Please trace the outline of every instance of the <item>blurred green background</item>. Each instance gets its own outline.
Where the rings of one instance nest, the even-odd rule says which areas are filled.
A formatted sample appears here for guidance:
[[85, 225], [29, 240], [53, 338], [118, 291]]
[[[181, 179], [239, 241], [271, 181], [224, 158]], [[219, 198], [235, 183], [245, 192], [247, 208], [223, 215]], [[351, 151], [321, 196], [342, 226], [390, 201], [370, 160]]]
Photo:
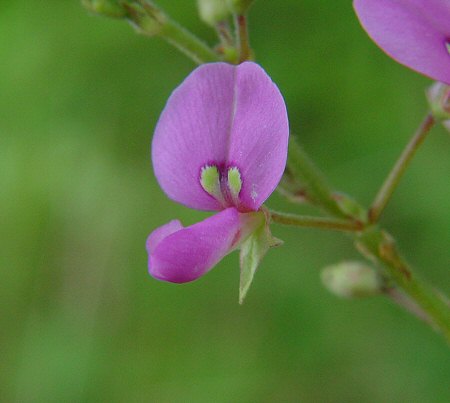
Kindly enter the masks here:
[[[151, 230], [175, 217], [190, 225], [206, 216], [169, 201], [158, 186], [152, 172], [149, 149], [153, 129], [168, 96], [195, 66], [165, 42], [136, 35], [126, 23], [90, 16], [77, 1], [48, 0], [44, 2], [16, 1], [0, 2], [0, 312], [0, 401], [10, 402], [449, 402], [450, 362], [446, 343], [427, 327], [383, 298], [344, 302], [327, 293], [320, 284], [319, 273], [322, 266], [358, 256], [346, 236], [315, 230], [273, 227], [274, 234], [286, 241], [284, 246], [267, 254], [244, 306], [238, 306], [238, 255], [231, 254], [208, 275], [194, 283], [179, 285], [161, 283], [148, 276], [144, 241]], [[350, 1], [307, 0], [273, 1], [258, 0], [250, 16], [251, 40], [259, 61], [280, 87], [287, 102], [292, 127], [336, 187], [368, 204], [397, 156], [427, 109], [423, 91], [430, 81], [396, 64], [372, 44], [357, 22]], [[438, 126], [424, 144], [383, 218], [383, 224], [397, 236], [402, 249], [424, 277], [449, 293], [450, 163], [450, 136]], [[212, 43], [215, 34], [198, 21], [194, 1], [159, 1], [172, 16]], [[311, 212], [274, 194], [267, 205], [288, 211]]]

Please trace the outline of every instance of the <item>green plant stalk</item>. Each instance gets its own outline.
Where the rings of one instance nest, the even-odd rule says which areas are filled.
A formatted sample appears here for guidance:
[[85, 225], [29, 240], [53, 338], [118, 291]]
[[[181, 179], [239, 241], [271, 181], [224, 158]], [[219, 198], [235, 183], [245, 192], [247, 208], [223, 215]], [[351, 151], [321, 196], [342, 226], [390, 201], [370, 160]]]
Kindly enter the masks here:
[[273, 222], [286, 225], [301, 227], [328, 229], [342, 231], [356, 231], [362, 229], [362, 225], [360, 222], [326, 217], [320, 217], [308, 216], [284, 213], [271, 210], [269, 210], [270, 217]]
[[172, 19], [166, 14], [150, 0], [127, 0], [122, 3], [122, 7], [126, 10], [126, 17], [131, 24], [142, 34], [150, 36], [160, 36], [195, 62], [195, 63], [200, 64], [209, 62], [220, 61], [219, 55], [200, 39]]
[[160, 36], [190, 58], [196, 63], [199, 64], [219, 61], [220, 57], [215, 52], [196, 36], [169, 18], [163, 26], [161, 30]]
[[365, 256], [381, 264], [389, 279], [423, 310], [434, 325], [433, 327], [441, 333], [450, 343], [450, 307], [442, 295], [432, 287], [428, 285], [414, 273], [409, 265], [402, 256], [398, 253], [395, 242], [391, 236], [376, 226], [370, 226], [363, 232], [355, 236], [357, 247]]
[[324, 176], [293, 136], [291, 136], [289, 147], [288, 160], [287, 164], [291, 174], [301, 182], [305, 189], [305, 193], [312, 202], [319, 205], [324, 211], [331, 215], [341, 218], [345, 218], [346, 216], [341, 210], [338, 204], [334, 198], [331, 190]]
[[228, 21], [219, 21], [215, 26], [216, 32], [222, 46], [227, 47], [233, 47], [234, 45], [233, 37], [230, 31], [230, 27]]
[[405, 148], [391, 171], [376, 196], [371, 208], [369, 210], [369, 221], [373, 223], [377, 222], [381, 214], [390, 200], [402, 177], [416, 152], [427, 136], [436, 121], [430, 111], [426, 116], [421, 124]]
[[[367, 258], [373, 261], [382, 267], [387, 280], [409, 297], [426, 315], [433, 327], [443, 334], [446, 339], [450, 342], [450, 308], [439, 292], [427, 285], [415, 275], [410, 267], [397, 251], [394, 240], [384, 231], [373, 225], [368, 225], [359, 221], [359, 216], [347, 217], [348, 223], [354, 226], [353, 234], [358, 250]], [[341, 222], [345, 216], [336, 202], [332, 192], [322, 173], [310, 159], [306, 153], [296, 141], [292, 139], [290, 145], [288, 160], [288, 164], [290, 171], [304, 186], [308, 196], [329, 214]], [[299, 226], [299, 221], [284, 219], [284, 224]], [[272, 220], [280, 223], [279, 216]], [[302, 224], [309, 224], [305, 220]], [[362, 206], [357, 206], [362, 210]]]
[[248, 30], [247, 23], [247, 18], [245, 14], [234, 14], [234, 20], [236, 31], [236, 35], [237, 47], [239, 51], [239, 63], [243, 62], [250, 59], [251, 55], [251, 50], [249, 40]]

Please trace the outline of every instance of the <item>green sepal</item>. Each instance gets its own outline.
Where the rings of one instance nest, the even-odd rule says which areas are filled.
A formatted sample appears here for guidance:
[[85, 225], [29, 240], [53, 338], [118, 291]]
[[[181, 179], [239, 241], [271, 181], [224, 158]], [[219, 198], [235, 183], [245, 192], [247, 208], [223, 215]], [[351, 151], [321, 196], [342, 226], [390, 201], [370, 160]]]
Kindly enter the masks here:
[[240, 265], [241, 269], [240, 274], [239, 303], [242, 304], [253, 280], [256, 271], [261, 261], [269, 248], [279, 246], [284, 242], [272, 236], [269, 228], [267, 216], [266, 215], [262, 224], [255, 229], [241, 245], [240, 250]]

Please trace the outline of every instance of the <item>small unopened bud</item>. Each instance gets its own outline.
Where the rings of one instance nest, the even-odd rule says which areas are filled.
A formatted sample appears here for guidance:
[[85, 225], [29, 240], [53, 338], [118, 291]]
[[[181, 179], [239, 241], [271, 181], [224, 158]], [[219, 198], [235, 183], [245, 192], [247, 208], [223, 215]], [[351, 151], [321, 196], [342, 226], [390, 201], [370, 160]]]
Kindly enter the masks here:
[[214, 27], [219, 23], [226, 20], [230, 15], [230, 9], [227, 0], [197, 0], [197, 4], [199, 12], [200, 18], [207, 24]]
[[254, 1], [255, 0], [224, 0], [227, 1], [232, 12], [238, 14], [245, 14], [248, 10]]
[[322, 281], [326, 288], [332, 293], [340, 297], [349, 298], [358, 298], [376, 295], [382, 293], [383, 289], [383, 283], [381, 278], [376, 271], [365, 264], [357, 261], [345, 261], [338, 264], [326, 267], [321, 274]]
[[117, 18], [122, 18], [126, 16], [126, 11], [123, 6], [119, 4], [118, 0], [82, 0], [82, 5], [87, 9], [92, 12], [96, 14], [103, 15], [108, 17]]
[[450, 120], [450, 86], [440, 82], [436, 82], [431, 86], [429, 87], [426, 93], [429, 104], [434, 117], [439, 120]]

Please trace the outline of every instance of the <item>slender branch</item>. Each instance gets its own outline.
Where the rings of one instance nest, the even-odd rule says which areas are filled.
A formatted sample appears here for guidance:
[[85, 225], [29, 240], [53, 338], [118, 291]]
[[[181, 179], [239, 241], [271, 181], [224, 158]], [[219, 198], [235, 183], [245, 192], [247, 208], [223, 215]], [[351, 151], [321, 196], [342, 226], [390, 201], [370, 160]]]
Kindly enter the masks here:
[[215, 52], [196, 36], [172, 20], [168, 20], [162, 29], [161, 36], [167, 41], [193, 60], [195, 63], [200, 64], [209, 62], [220, 61], [219, 57]]
[[231, 31], [229, 22], [227, 20], [216, 23], [215, 27], [217, 35], [220, 41], [219, 45], [216, 49], [219, 54], [221, 55], [223, 60], [229, 63], [233, 64], [237, 64], [239, 61], [239, 53], [236, 47], [235, 41], [233, 35]]
[[310, 158], [293, 136], [292, 135], [289, 143], [288, 164], [288, 168], [291, 173], [304, 187], [306, 193], [311, 201], [317, 204], [330, 215], [345, 218], [346, 216], [341, 210], [333, 195], [332, 191], [323, 174]]
[[426, 312], [414, 301], [402, 292], [397, 289], [392, 287], [386, 289], [384, 293], [394, 302], [398, 305], [404, 308], [404, 309], [435, 329], [438, 330], [436, 326], [432, 320]]
[[301, 215], [283, 213], [270, 210], [269, 212], [272, 221], [276, 223], [293, 226], [301, 227], [318, 228], [342, 231], [358, 231], [362, 230], [362, 225], [360, 222], [324, 217], [305, 216]]
[[439, 330], [446, 339], [450, 342], [450, 307], [440, 292], [427, 284], [414, 273], [410, 266], [398, 252], [393, 238], [388, 234], [375, 226], [371, 226], [357, 236], [356, 244], [360, 252], [369, 258], [381, 263], [389, 280], [405, 293], [434, 323], [433, 327]]
[[[438, 291], [424, 282], [414, 274], [410, 266], [399, 254], [392, 237], [376, 226], [360, 221], [359, 214], [346, 214], [353, 218], [353, 222], [348, 220], [344, 222], [363, 227], [350, 229], [359, 251], [367, 258], [373, 261], [383, 268], [386, 277], [388, 281], [411, 300], [410, 309], [414, 303], [417, 307], [417, 312], [421, 311], [433, 323], [432, 327], [437, 330], [450, 342], [450, 308], [444, 296]], [[299, 182], [303, 184], [308, 195], [317, 204], [333, 217], [341, 222], [345, 215], [333, 196], [333, 194], [322, 173], [314, 164], [301, 146], [292, 138], [289, 149], [288, 164], [290, 172]], [[272, 221], [307, 227], [311, 222], [304, 219], [300, 220], [293, 219], [291, 223], [287, 218], [275, 217]], [[359, 211], [364, 212], [364, 208], [352, 200]], [[427, 118], [425, 123], [432, 124]], [[324, 225], [320, 228], [331, 228]]]
[[236, 32], [237, 47], [239, 50], [239, 61], [240, 63], [250, 59], [251, 51], [249, 41], [247, 22], [247, 18], [245, 14], [235, 14], [234, 17]]
[[419, 147], [423, 142], [433, 126], [435, 122], [435, 120], [432, 114], [428, 113], [419, 127], [405, 148], [391, 171], [376, 196], [371, 208], [369, 210], [369, 221], [373, 223], [378, 221], [381, 214], [388, 203], [392, 195], [399, 183], [405, 171]]
[[121, 5], [127, 13], [126, 17], [129, 21], [140, 33], [150, 36], [160, 36], [198, 64], [220, 60], [218, 54], [205, 43], [192, 33], [180, 25], [172, 19], [159, 8], [151, 0], [129, 0]]
[[232, 47], [233, 45], [233, 37], [230, 30], [230, 24], [226, 21], [221, 21], [216, 24], [215, 28], [218, 36], [222, 45], [223, 46], [228, 47]]

